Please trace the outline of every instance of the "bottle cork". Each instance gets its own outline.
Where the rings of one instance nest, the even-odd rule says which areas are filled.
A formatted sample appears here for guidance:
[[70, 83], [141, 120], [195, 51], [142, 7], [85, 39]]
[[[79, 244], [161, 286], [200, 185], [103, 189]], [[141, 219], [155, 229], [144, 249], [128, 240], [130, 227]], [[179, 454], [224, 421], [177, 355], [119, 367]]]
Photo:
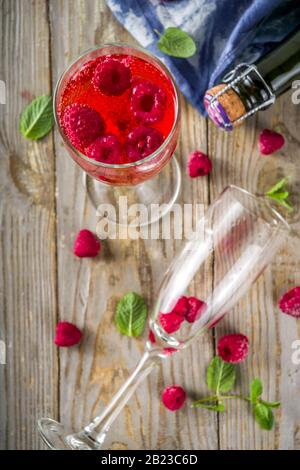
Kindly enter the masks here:
[[232, 130], [233, 126], [236, 126], [242, 123], [235, 123], [235, 121], [247, 113], [244, 105], [237, 93], [231, 88], [222, 94], [212, 103], [212, 99], [216, 94], [225, 89], [226, 84], [221, 84], [212, 88], [206, 92], [204, 99], [204, 103], [209, 116], [218, 126], [223, 128], [226, 130]]

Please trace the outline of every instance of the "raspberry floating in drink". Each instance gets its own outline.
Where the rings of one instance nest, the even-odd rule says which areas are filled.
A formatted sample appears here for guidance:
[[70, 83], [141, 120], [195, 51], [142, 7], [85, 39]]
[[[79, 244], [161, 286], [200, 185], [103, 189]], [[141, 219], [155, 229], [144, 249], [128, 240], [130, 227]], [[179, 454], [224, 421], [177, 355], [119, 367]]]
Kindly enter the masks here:
[[104, 124], [99, 114], [93, 109], [87, 105], [75, 103], [66, 108], [63, 117], [63, 126], [67, 136], [71, 142], [77, 149], [81, 151], [93, 142], [104, 130]]
[[96, 91], [100, 90], [104, 95], [113, 96], [113, 95], [118, 96], [125, 92], [124, 91], [130, 87], [131, 81], [131, 72], [130, 68], [121, 62], [117, 60], [113, 59], [108, 59], [98, 65], [93, 75], [93, 79], [92, 80]]
[[125, 145], [126, 150], [128, 157], [130, 161], [134, 161], [145, 158], [159, 148], [163, 141], [163, 137], [161, 133], [157, 130], [153, 128], [141, 126], [136, 128], [131, 132], [128, 135]]
[[115, 163], [120, 163], [121, 145], [117, 137], [111, 134], [104, 134], [96, 139], [86, 150], [86, 154], [88, 157], [100, 162]]
[[137, 121], [143, 123], [153, 123], [161, 120], [165, 111], [166, 95], [163, 88], [150, 82], [142, 81], [134, 86], [132, 91], [131, 104], [131, 108], [134, 115]]

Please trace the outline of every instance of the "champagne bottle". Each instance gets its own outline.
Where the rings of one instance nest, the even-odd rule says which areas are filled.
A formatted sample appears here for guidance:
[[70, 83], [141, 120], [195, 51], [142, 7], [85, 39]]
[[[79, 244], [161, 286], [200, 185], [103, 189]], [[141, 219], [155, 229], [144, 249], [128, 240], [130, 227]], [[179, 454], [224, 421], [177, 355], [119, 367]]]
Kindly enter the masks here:
[[266, 109], [274, 103], [276, 98], [291, 88], [294, 81], [300, 78], [300, 30], [292, 34], [277, 47], [253, 64], [240, 64], [233, 70], [224, 77], [222, 83], [212, 88], [205, 93], [204, 101], [205, 107], [211, 120], [220, 127], [228, 131], [233, 130], [235, 126], [242, 124], [244, 120], [258, 111]]

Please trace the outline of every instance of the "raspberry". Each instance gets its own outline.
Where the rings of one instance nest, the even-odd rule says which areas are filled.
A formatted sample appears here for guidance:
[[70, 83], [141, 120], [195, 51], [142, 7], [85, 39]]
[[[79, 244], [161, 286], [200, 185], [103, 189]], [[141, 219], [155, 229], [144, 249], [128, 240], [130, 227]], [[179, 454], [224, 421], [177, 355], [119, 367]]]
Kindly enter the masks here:
[[150, 82], [146, 81], [142, 81], [134, 86], [132, 91], [131, 104], [131, 109], [137, 121], [144, 124], [148, 124], [156, 122], [162, 119], [165, 110], [166, 96], [164, 90], [160, 87]]
[[178, 300], [173, 309], [172, 308], [172, 312], [175, 312], [181, 315], [181, 316], [185, 316], [188, 312], [189, 307], [188, 298], [184, 296], [181, 296]]
[[188, 309], [185, 315], [185, 320], [189, 322], [190, 323], [192, 323], [199, 319], [206, 305], [203, 301], [194, 297], [189, 297], [187, 300], [188, 305]]
[[78, 150], [82, 151], [89, 145], [103, 132], [104, 126], [103, 120], [95, 110], [86, 105], [80, 104], [71, 104], [66, 109], [63, 118], [63, 125], [67, 136], [70, 141]]
[[280, 299], [279, 302], [279, 307], [282, 312], [297, 318], [300, 318], [300, 286], [297, 286], [284, 294]]
[[115, 96], [121, 95], [124, 91], [130, 87], [131, 83], [131, 73], [130, 68], [125, 65], [117, 60], [113, 59], [108, 59], [98, 65], [95, 70], [93, 78], [93, 83], [96, 90], [100, 90], [104, 95]]
[[105, 134], [97, 138], [86, 150], [86, 155], [91, 158], [97, 161], [112, 164], [117, 164], [121, 163], [121, 145], [117, 137], [111, 134]]
[[217, 348], [218, 350], [218, 355], [226, 362], [233, 363], [237, 363], [243, 361], [246, 357], [248, 353], [248, 339], [245, 335], [239, 334], [228, 334], [219, 339]]
[[262, 130], [259, 136], [259, 144], [258, 142], [259, 149], [261, 154], [265, 155], [269, 155], [277, 151], [282, 148], [285, 142], [284, 136], [274, 131], [272, 131], [268, 129], [263, 129], [265, 130]]
[[126, 142], [126, 148], [127, 154], [131, 161], [136, 161], [142, 159], [146, 157], [152, 153], [159, 148], [163, 141], [163, 137], [161, 133], [157, 130], [149, 127], [143, 126], [136, 128], [131, 132], [128, 135]]
[[188, 305], [188, 300], [186, 296], [181, 296], [177, 301], [175, 305], [172, 310], [168, 313], [160, 313], [160, 322], [162, 326], [167, 333], [172, 333], [176, 331], [180, 328], [181, 324], [184, 320], [184, 316], [187, 314], [189, 306]]
[[166, 356], [169, 356], [176, 352], [178, 352], [178, 349], [171, 347], [166, 347], [164, 348], [163, 349], [163, 350]]
[[194, 178], [200, 176], [204, 176], [210, 173], [212, 169], [212, 163], [208, 156], [205, 154], [199, 151], [195, 151], [190, 154], [188, 162], [188, 173], [191, 178]]
[[73, 251], [76, 256], [81, 257], [96, 257], [100, 251], [101, 247], [100, 241], [97, 238], [93, 233], [86, 229], [82, 229], [78, 234], [75, 240], [74, 245]]
[[57, 324], [56, 331], [56, 336], [54, 342], [57, 346], [64, 347], [69, 347], [77, 344], [80, 342], [82, 335], [81, 331], [73, 324], [68, 322], [60, 322]]
[[170, 334], [173, 333], [179, 329], [181, 325], [184, 320], [184, 316], [176, 312], [170, 311], [172, 312], [166, 313], [160, 313], [159, 317], [161, 325], [166, 332]]
[[155, 344], [156, 340], [155, 341], [155, 336], [152, 330], [150, 328], [148, 336], [149, 341], [153, 344]]
[[177, 385], [173, 385], [165, 388], [162, 394], [162, 401], [165, 407], [171, 411], [176, 411], [180, 409], [184, 404], [186, 400], [186, 394], [185, 390], [181, 387]]

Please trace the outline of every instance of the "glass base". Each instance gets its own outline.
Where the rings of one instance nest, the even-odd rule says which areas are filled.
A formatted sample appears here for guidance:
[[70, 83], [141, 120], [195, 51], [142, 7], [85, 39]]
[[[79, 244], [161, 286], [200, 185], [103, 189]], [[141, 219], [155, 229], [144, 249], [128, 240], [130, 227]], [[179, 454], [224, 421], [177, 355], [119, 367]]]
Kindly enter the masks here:
[[122, 226], [139, 227], [145, 226], [156, 222], [170, 210], [177, 198], [180, 190], [181, 182], [181, 172], [176, 158], [173, 156], [168, 164], [154, 177], [142, 183], [132, 186], [115, 186], [102, 183], [84, 173], [84, 185], [91, 201], [97, 212], [99, 219], [105, 218], [108, 222]]
[[69, 431], [60, 423], [52, 419], [48, 418], [43, 418], [38, 421], [38, 428], [41, 436], [43, 440], [46, 444], [51, 450], [98, 450], [101, 448], [99, 444], [93, 440], [88, 437], [84, 432], [73, 434]]

